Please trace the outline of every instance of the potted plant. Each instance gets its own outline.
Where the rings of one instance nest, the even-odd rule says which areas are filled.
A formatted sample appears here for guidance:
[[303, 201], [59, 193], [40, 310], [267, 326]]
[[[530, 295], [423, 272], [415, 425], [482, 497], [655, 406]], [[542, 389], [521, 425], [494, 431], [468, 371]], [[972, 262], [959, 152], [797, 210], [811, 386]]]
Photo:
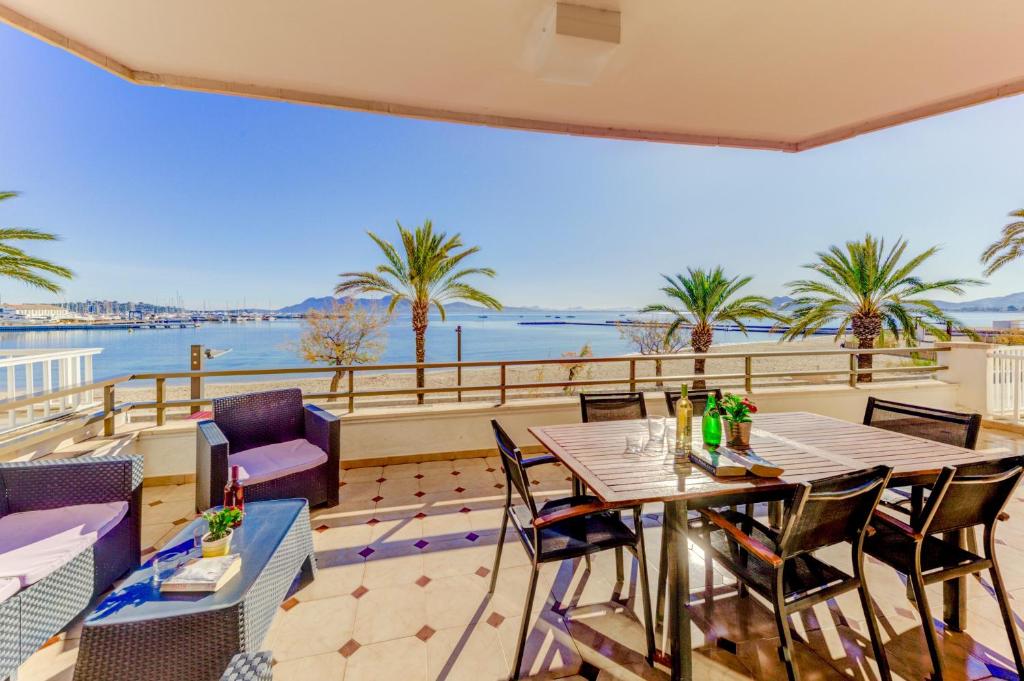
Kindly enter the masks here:
[[203, 515], [208, 524], [208, 531], [201, 539], [202, 557], [218, 557], [227, 555], [230, 546], [230, 542], [234, 527], [240, 523], [243, 515], [241, 509], [230, 507], [208, 512]]
[[727, 426], [727, 444], [731, 446], [749, 447], [752, 423], [751, 415], [757, 412], [757, 406], [748, 399], [731, 393], [726, 393], [721, 402], [719, 410]]

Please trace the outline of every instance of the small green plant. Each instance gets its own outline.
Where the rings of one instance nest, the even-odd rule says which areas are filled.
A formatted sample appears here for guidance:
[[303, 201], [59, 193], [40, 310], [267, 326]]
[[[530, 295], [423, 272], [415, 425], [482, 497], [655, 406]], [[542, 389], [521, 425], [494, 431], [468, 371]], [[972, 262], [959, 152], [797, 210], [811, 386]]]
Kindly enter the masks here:
[[222, 539], [228, 535], [232, 528], [242, 520], [243, 512], [236, 508], [225, 508], [220, 510], [204, 513], [203, 517], [207, 522], [209, 527], [208, 538], [211, 541], [216, 541]]
[[757, 408], [755, 404], [746, 398], [730, 393], [725, 393], [720, 403], [719, 408], [720, 415], [727, 421], [735, 423], [751, 422], [751, 415], [757, 412]]

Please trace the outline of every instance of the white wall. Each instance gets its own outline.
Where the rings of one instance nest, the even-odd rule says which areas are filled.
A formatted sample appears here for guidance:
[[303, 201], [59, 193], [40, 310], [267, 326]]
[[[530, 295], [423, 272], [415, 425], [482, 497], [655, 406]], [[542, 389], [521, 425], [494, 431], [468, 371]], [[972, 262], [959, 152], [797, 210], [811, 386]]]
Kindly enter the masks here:
[[[528, 431], [529, 427], [575, 422], [580, 420], [578, 400], [574, 398], [515, 400], [503, 406], [468, 403], [419, 407], [365, 409], [342, 415], [342, 460], [350, 465], [372, 459], [413, 455], [439, 457], [490, 453], [494, 446], [490, 420], [496, 418], [521, 446], [536, 445]], [[805, 386], [756, 391], [750, 396], [765, 412], [808, 411], [852, 421], [862, 420], [867, 395], [872, 394], [889, 399], [945, 408], [956, 407], [958, 386], [934, 380], [882, 383], [852, 388], [845, 386]], [[136, 449], [146, 457], [146, 477], [194, 474], [195, 426], [193, 422], [180, 422], [140, 431]], [[666, 409], [662, 394], [653, 392], [646, 395], [649, 413], [664, 414]]]

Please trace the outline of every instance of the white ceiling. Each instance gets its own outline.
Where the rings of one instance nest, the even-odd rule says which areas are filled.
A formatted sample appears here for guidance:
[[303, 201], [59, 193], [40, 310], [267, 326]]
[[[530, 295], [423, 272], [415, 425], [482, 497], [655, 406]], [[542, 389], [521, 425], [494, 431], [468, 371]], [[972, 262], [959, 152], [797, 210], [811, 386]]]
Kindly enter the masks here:
[[544, 78], [533, 58], [544, 16], [555, 0], [130, 0], [0, 0], [0, 18], [137, 82], [284, 99], [483, 124], [605, 136], [799, 150], [950, 109], [1024, 91], [1024, 3], [1020, 0], [857, 0], [591, 0], [585, 4], [621, 11], [621, 43], [602, 56], [601, 68], [588, 85]]

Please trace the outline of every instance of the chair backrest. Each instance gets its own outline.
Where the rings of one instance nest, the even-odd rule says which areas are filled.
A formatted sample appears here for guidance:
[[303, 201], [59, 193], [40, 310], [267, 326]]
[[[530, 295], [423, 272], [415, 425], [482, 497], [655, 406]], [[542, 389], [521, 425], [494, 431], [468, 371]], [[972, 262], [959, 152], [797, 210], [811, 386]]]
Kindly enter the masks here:
[[1014, 492], [1024, 472], [1024, 457], [1014, 456], [995, 460], [944, 468], [933, 486], [927, 502], [915, 524], [915, 529], [926, 534], [951, 531], [981, 525], [988, 527], [994, 523]]
[[[688, 390], [688, 397], [693, 405], [693, 416], [702, 416], [705, 410], [708, 396], [713, 394], [718, 402], [721, 402], [723, 395], [721, 389], [717, 388], [710, 388], [706, 389], [692, 389]], [[676, 414], [676, 405], [681, 395], [680, 389], [673, 391], [665, 391], [664, 393], [668, 414], [674, 417]]]
[[511, 505], [511, 492], [513, 488], [528, 508], [533, 518], [537, 518], [537, 508], [531, 491], [529, 478], [523, 465], [521, 452], [497, 421], [492, 418], [491, 423], [505, 474], [508, 487], [508, 500]]
[[857, 542], [865, 530], [888, 482], [892, 469], [886, 466], [878, 466], [802, 484], [796, 491], [789, 513], [784, 521], [779, 540], [780, 555], [784, 558], [808, 552], [845, 541]]
[[981, 424], [981, 414], [956, 412], [868, 397], [863, 424], [875, 427], [970, 449], [975, 449]]
[[624, 420], [646, 418], [647, 414], [643, 392], [618, 392], [616, 393], [582, 393], [580, 397], [581, 415], [583, 423], [594, 422]]
[[256, 447], [298, 439], [304, 437], [304, 416], [301, 390], [296, 388], [253, 393], [213, 399], [214, 421], [228, 440], [230, 452], [235, 453]]

